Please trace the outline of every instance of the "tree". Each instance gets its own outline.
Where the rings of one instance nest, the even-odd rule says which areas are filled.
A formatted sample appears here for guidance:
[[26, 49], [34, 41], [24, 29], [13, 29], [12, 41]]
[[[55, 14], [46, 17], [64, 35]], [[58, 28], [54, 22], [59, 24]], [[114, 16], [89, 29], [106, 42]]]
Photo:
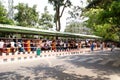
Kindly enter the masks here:
[[3, 24], [14, 24], [13, 20], [9, 19], [7, 16], [7, 11], [4, 7], [0, 1], [0, 23]]
[[[61, 23], [60, 18], [61, 18], [66, 7], [70, 7], [72, 5], [70, 0], [48, 0], [50, 4], [52, 4], [54, 7], [55, 13], [54, 17], [54, 21], [56, 25], [56, 30], [59, 31], [61, 30]], [[62, 9], [61, 10], [61, 8], [62, 8]], [[61, 11], [61, 12], [60, 13], [60, 11]]]
[[42, 28], [48, 30], [49, 28], [53, 28], [53, 15], [51, 15], [47, 9], [47, 5], [44, 9], [44, 13], [41, 14], [41, 18], [39, 20], [39, 25], [44, 27]]
[[[70, 32], [84, 34], [90, 34], [93, 33], [89, 31], [91, 31], [89, 28], [85, 27], [84, 23], [83, 25], [83, 21], [86, 20], [82, 17], [84, 16], [81, 16], [82, 11], [83, 7], [79, 5], [80, 6], [73, 6], [68, 12], [70, 16], [66, 18], [68, 19], [66, 19], [67, 21], [67, 25], [65, 31], [66, 32]], [[81, 4], [83, 4], [83, 2], [81, 2], [81, 0], [80, 0]]]
[[34, 5], [33, 7], [29, 7], [28, 4], [20, 3], [16, 6], [15, 5], [15, 10], [16, 8], [18, 12], [15, 14], [15, 19], [18, 23], [19, 26], [30, 26], [28, 27], [34, 26], [38, 23], [39, 15], [40, 14], [36, 11], [36, 7], [38, 6]]
[[120, 20], [119, 22], [120, 16], [120, 1], [118, 0], [93, 0], [93, 1], [89, 3], [89, 5], [85, 8], [87, 8], [86, 12], [84, 12], [87, 17], [89, 17], [89, 19], [85, 22], [87, 22], [87, 26], [91, 27], [94, 31], [94, 33], [98, 35], [103, 37], [103, 38], [107, 40], [107, 39], [116, 41], [120, 40]]
[[77, 33], [84, 34], [91, 34], [91, 32], [89, 31], [92, 31], [88, 28], [84, 26], [83, 27], [83, 23], [77, 22], [72, 21], [71, 23], [66, 26], [65, 32]]

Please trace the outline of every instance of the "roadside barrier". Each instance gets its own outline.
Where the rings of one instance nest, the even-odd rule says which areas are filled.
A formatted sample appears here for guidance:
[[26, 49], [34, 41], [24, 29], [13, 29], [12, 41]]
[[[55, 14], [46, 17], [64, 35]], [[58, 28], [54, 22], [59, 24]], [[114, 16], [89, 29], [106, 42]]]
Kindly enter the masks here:
[[[63, 56], [74, 55], [78, 55], [82, 53], [90, 53], [91, 52], [90, 49], [82, 49], [80, 50], [76, 49], [72, 49], [70, 50], [63, 50], [51, 51], [53, 50], [46, 51], [42, 51], [40, 55], [38, 56], [36, 52], [37, 51], [29, 52], [20, 52], [16, 51], [14, 54], [10, 53], [7, 55], [6, 53], [2, 53], [2, 55], [0, 57], [0, 64], [3, 63], [9, 62], [20, 61], [30, 60], [33, 59], [43, 58], [47, 57], [45, 58], [50, 57], [56, 57]], [[96, 49], [95, 51], [101, 51], [97, 49]]]

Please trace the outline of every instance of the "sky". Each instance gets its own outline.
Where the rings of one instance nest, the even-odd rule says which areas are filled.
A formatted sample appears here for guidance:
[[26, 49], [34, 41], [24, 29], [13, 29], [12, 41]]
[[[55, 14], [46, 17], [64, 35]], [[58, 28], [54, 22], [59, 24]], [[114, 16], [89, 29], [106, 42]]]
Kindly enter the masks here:
[[[39, 13], [43, 13], [44, 11], [44, 7], [47, 6], [48, 6], [48, 12], [49, 10], [50, 14], [54, 14], [53, 7], [52, 5], [48, 4], [48, 0], [12, 0], [15, 2], [13, 4], [14, 6], [18, 4], [19, 3], [27, 3], [31, 8], [33, 5], [37, 5], [37, 10]], [[61, 31], [64, 31], [66, 24], [66, 18], [69, 16], [67, 12], [68, 12], [69, 9], [65, 9], [64, 13], [61, 19]], [[79, 5], [85, 6], [86, 4], [86, 0], [82, 0], [84, 4], [82, 5], [83, 4], [79, 1], [81, 0], [71, 0], [73, 5]], [[8, 7], [8, 3], [7, 5], [8, 1], [9, 0], [2, 0], [5, 4], [6, 7]]]

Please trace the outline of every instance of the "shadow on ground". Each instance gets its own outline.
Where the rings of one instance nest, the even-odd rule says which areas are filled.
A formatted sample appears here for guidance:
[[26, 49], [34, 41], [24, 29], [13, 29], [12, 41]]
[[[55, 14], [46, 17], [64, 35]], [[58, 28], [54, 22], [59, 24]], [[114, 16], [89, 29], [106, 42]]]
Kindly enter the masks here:
[[[88, 69], [93, 69], [93, 72], [97, 74], [97, 77], [86, 75], [77, 75], [73, 73], [74, 74], [70, 73], [72, 74], [68, 73], [66, 73], [63, 71], [67, 69], [67, 68], [63, 66], [65, 65], [57, 65], [53, 67], [49, 67], [49, 65], [42, 65], [42, 66], [40, 65], [32, 67], [25, 67], [21, 66], [21, 69], [18, 70], [13, 72], [8, 72], [0, 73], [0, 80], [110, 80], [110, 79], [106, 77], [101, 77], [105, 75], [107, 75], [108, 76], [114, 74], [120, 74], [120, 68], [116, 68], [112, 67], [99, 65], [93, 64], [87, 64], [84, 62], [79, 62], [80, 57], [81, 58], [88, 57], [104, 57], [102, 56], [107, 57], [104, 59], [111, 57], [109, 58], [113, 58], [111, 56], [112, 54], [106, 53], [100, 53], [103, 54], [109, 54], [107, 55], [83, 55], [71, 56], [57, 57], [60, 59], [65, 59], [66, 62], [71, 64], [72, 65], [76, 66], [77, 68], [82, 67], [84, 67]], [[27, 71], [25, 72], [30, 74], [29, 75], [21, 74], [18, 72], [16, 71]], [[114, 57], [117, 55], [115, 54], [113, 54], [113, 56]]]
[[[10, 72], [0, 73], [0, 80], [109, 80], [109, 78], [102, 78], [99, 76], [96, 78], [92, 77], [94, 76], [91, 77], [86, 75], [82, 76], [83, 75], [68, 74], [63, 72], [64, 69], [61, 69], [61, 66], [56, 66], [52, 68], [48, 67], [45, 67], [38, 66], [34, 67], [26, 67], [23, 69], [29, 69], [32, 73], [32, 75], [36, 76], [33, 78], [31, 78], [31, 75], [27, 76], [22, 75], [15, 72]], [[44, 72], [44, 75], [41, 75], [38, 73], [43, 72]]]

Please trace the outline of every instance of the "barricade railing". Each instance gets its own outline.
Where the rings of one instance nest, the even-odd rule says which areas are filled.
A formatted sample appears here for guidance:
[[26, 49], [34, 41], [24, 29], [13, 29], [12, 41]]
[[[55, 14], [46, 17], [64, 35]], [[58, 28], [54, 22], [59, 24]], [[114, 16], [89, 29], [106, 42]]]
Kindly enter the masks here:
[[[3, 63], [15, 61], [23, 61], [33, 59], [35, 59], [47, 57], [56, 57], [61, 56], [74, 55], [78, 55], [82, 53], [88, 53], [92, 51], [88, 48], [84, 48], [82, 49], [71, 49], [67, 50], [69, 49], [65, 50], [58, 50], [56, 51], [52, 50], [46, 51], [42, 51], [40, 55], [37, 55], [36, 51], [26, 52], [20, 52], [16, 51], [13, 55], [13, 53], [5, 54], [7, 53], [2, 53], [2, 55], [0, 57], [0, 63]], [[99, 47], [98, 49], [94, 49], [94, 51], [100, 51]], [[106, 50], [111, 50], [109, 48]]]

